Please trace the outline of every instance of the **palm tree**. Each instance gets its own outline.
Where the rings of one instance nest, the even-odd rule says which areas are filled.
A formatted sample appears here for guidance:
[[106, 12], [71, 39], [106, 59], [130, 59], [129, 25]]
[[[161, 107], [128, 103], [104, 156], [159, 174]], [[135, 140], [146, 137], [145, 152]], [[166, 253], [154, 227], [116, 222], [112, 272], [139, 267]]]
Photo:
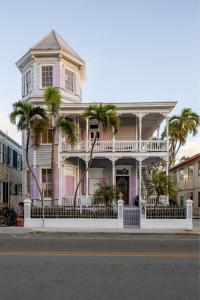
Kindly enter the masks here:
[[51, 161], [52, 183], [52, 206], [54, 206], [55, 202], [55, 141], [56, 131], [62, 130], [60, 131], [67, 137], [69, 144], [73, 144], [77, 141], [78, 137], [77, 129], [75, 124], [72, 119], [69, 118], [65, 116], [61, 115], [60, 110], [61, 100], [60, 91], [53, 87], [49, 87], [44, 91], [44, 96], [45, 102], [48, 108], [50, 116], [49, 121], [49, 127], [52, 131], [52, 138], [51, 157]]
[[41, 138], [42, 132], [43, 129], [48, 120], [46, 113], [44, 109], [38, 106], [34, 106], [32, 103], [21, 100], [13, 104], [13, 110], [10, 115], [10, 121], [17, 126], [17, 129], [21, 131], [25, 130], [26, 132], [26, 163], [30, 173], [33, 177], [35, 181], [38, 190], [41, 198], [43, 201], [43, 197], [38, 180], [33, 171], [29, 161], [29, 151], [30, 137], [34, 138], [33, 139], [33, 146], [37, 147]]
[[[183, 146], [186, 142], [189, 135], [192, 134], [194, 137], [198, 132], [198, 128], [200, 124], [200, 115], [194, 112], [189, 108], [184, 108], [180, 114], [181, 115], [176, 115], [172, 116], [169, 120], [169, 155], [170, 153], [169, 162], [170, 167], [171, 165], [172, 167], [175, 162], [176, 156], [177, 155], [179, 151], [181, 146]], [[166, 127], [162, 135], [162, 138], [166, 137]]]
[[148, 179], [148, 184], [149, 190], [148, 195], [152, 195], [152, 194], [156, 193], [157, 197], [156, 198], [156, 205], [158, 205], [159, 201], [160, 195], [168, 195], [173, 198], [175, 198], [174, 197], [176, 193], [176, 185], [174, 180], [172, 176], [168, 175], [166, 175], [166, 173], [162, 171], [157, 168], [156, 168], [154, 169], [153, 169], [149, 178]]
[[116, 188], [116, 187], [105, 183], [104, 181], [101, 185], [100, 183], [99, 186], [95, 192], [93, 196], [93, 204], [99, 204], [101, 203], [106, 205], [107, 208], [110, 205], [112, 205], [113, 201], [116, 202], [118, 197], [119, 192]]
[[117, 107], [113, 104], [91, 104], [86, 109], [83, 115], [83, 120], [90, 119], [96, 120], [97, 124], [97, 128], [91, 148], [89, 158], [88, 165], [85, 171], [82, 175], [76, 187], [74, 198], [74, 209], [76, 205], [76, 200], [77, 194], [79, 187], [83, 180], [88, 170], [91, 166], [93, 153], [97, 138], [100, 132], [106, 131], [106, 130], [110, 124], [113, 128], [113, 133], [115, 134], [118, 130], [120, 122], [120, 118], [117, 114]]

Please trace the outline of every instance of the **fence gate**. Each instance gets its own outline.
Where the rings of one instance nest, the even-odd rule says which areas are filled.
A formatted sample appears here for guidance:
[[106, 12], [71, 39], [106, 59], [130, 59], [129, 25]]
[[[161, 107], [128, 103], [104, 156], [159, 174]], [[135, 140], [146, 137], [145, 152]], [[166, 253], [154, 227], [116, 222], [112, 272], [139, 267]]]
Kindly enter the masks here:
[[129, 226], [139, 226], [140, 224], [140, 208], [138, 207], [129, 207], [124, 206], [124, 225]]

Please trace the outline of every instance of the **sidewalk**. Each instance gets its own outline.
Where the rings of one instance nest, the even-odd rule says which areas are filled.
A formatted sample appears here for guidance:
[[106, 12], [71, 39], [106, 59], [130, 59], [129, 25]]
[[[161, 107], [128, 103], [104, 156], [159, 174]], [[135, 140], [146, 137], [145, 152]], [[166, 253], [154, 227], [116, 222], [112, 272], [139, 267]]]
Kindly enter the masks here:
[[149, 234], [155, 234], [161, 235], [165, 234], [182, 235], [193, 235], [200, 236], [200, 220], [197, 221], [199, 222], [194, 222], [194, 227], [192, 231], [174, 230], [151, 230], [153, 229], [146, 230], [142, 230], [138, 228], [131, 227], [127, 227], [122, 229], [103, 229], [83, 228], [79, 228], [75, 229], [69, 228], [35, 228], [13, 227], [0, 227], [0, 234], [22, 234], [31, 233], [35, 234], [44, 233], [48, 234], [49, 233], [67, 233], [73, 233], [78, 234], [76, 233], [88, 234], [86, 233], [93, 234], [128, 234], [132, 235]]

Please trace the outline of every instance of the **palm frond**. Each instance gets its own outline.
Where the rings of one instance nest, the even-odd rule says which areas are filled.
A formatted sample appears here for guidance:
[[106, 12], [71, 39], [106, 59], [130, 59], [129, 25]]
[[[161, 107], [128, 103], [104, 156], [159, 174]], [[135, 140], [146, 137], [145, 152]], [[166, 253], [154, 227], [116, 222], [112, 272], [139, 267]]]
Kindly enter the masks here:
[[60, 91], [57, 89], [53, 87], [48, 87], [44, 92], [44, 98], [45, 102], [48, 107], [48, 108], [52, 114], [57, 114], [59, 110], [61, 101]]
[[77, 142], [78, 138], [78, 132], [77, 127], [73, 120], [72, 120], [69, 118], [62, 116], [58, 118], [57, 122], [56, 127], [60, 129], [65, 136], [72, 145]]

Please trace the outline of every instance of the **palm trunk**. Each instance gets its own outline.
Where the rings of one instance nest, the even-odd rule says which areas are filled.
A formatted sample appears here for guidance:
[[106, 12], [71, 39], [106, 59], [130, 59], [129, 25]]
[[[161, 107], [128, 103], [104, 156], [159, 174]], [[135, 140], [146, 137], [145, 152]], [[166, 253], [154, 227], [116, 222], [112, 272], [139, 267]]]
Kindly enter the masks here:
[[156, 207], [158, 205], [160, 196], [160, 193], [157, 193], [156, 201], [155, 205], [156, 203]]
[[90, 151], [90, 155], [89, 159], [88, 166], [85, 171], [82, 175], [76, 187], [74, 198], [74, 202], [73, 204], [75, 210], [76, 204], [76, 200], [79, 187], [83, 180], [85, 176], [88, 171], [88, 170], [91, 166], [92, 160], [92, 158], [94, 147], [96, 143], [98, 131], [96, 131], [94, 140], [92, 146], [92, 147]]
[[51, 175], [52, 179], [52, 206], [56, 205], [55, 204], [55, 136], [56, 130], [55, 132], [55, 127], [53, 127], [52, 130], [52, 140], [51, 157], [51, 171], [52, 177]]
[[33, 177], [34, 179], [39, 192], [40, 193], [41, 201], [43, 201], [43, 195], [40, 188], [39, 183], [36, 176], [35, 175], [31, 167], [29, 162], [28, 151], [29, 147], [30, 133], [30, 129], [28, 129], [27, 134], [26, 149], [26, 161], [29, 171]]

